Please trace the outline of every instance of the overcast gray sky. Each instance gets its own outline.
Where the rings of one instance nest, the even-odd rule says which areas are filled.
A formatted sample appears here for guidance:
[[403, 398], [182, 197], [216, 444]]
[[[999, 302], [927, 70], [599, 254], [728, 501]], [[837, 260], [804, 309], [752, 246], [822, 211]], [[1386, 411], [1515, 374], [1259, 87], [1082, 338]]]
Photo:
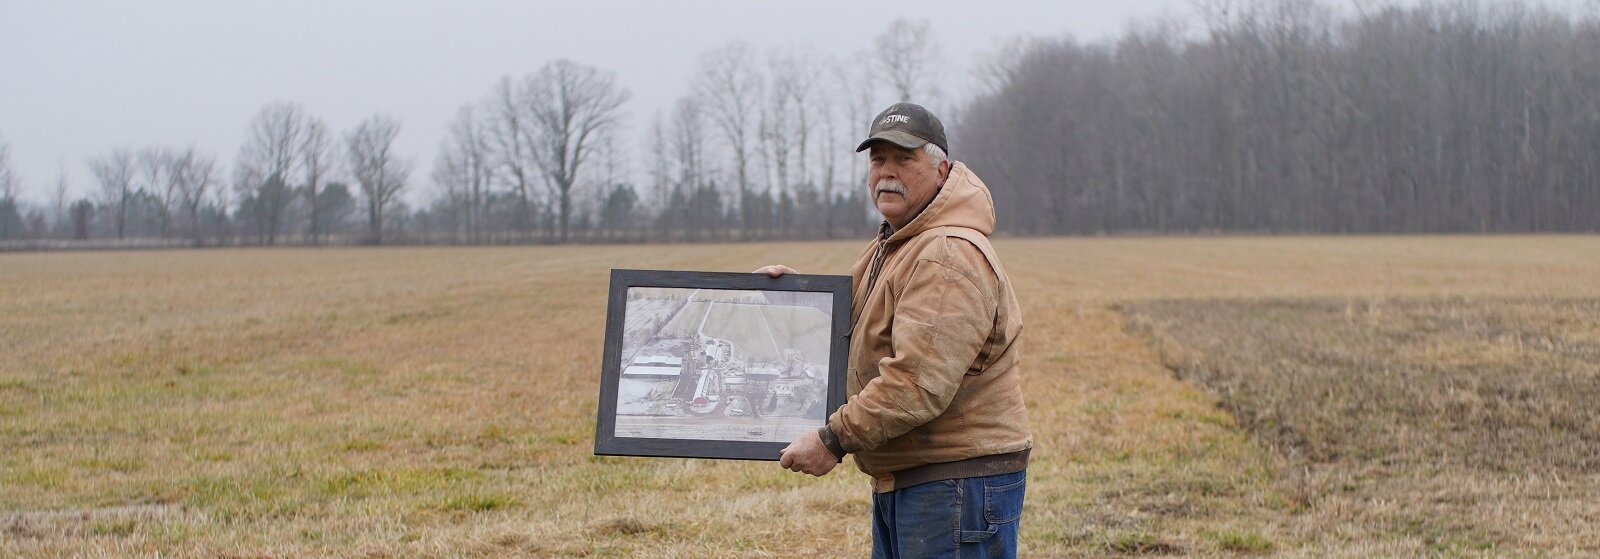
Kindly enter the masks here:
[[529, 74], [548, 61], [563, 57], [615, 72], [619, 83], [632, 92], [623, 145], [636, 146], [654, 113], [686, 93], [699, 54], [736, 39], [763, 49], [775, 45], [808, 45], [823, 53], [845, 56], [867, 49], [872, 38], [898, 17], [928, 18], [953, 75], [966, 76], [974, 58], [1010, 36], [1071, 37], [1091, 41], [1120, 33], [1130, 20], [1190, 16], [1189, 3], [1179, 0], [981, 2], [946, 0], [889, 3], [833, 0], [652, 2], [596, 1], [549, 2], [295, 1], [251, 2], [143, 0], [138, 1], [0, 0], [0, 137], [10, 143], [27, 199], [42, 204], [64, 168], [74, 195], [86, 195], [95, 188], [83, 160], [116, 147], [194, 146], [231, 165], [251, 117], [267, 102], [295, 101], [342, 133], [375, 112], [391, 114], [404, 122], [397, 148], [416, 161], [409, 201], [427, 200], [432, 188], [427, 174], [447, 124], [461, 105], [481, 99], [500, 76]]

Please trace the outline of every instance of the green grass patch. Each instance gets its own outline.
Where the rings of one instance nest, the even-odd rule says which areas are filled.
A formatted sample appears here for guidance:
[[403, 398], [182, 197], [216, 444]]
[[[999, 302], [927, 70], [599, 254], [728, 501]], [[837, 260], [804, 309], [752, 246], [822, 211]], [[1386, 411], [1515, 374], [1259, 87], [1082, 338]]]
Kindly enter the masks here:
[[30, 467], [26, 467], [6, 472], [3, 478], [6, 483], [22, 486], [30, 486], [47, 489], [61, 489], [67, 485], [68, 477], [65, 471], [57, 469]]
[[1207, 538], [1211, 540], [1221, 550], [1239, 553], [1264, 553], [1272, 550], [1274, 546], [1270, 540], [1258, 534], [1251, 532], [1232, 530], [1226, 530], [1207, 534]]
[[76, 465], [84, 468], [113, 471], [126, 473], [144, 470], [146, 465], [142, 459], [131, 457], [117, 457], [95, 456], [75, 461]]
[[189, 506], [209, 513], [225, 520], [248, 519], [299, 514], [305, 502], [291, 491], [298, 473], [292, 473], [243, 479], [217, 476], [202, 476], [190, 480], [185, 487], [185, 503]]
[[1151, 533], [1142, 532], [1123, 532], [1108, 534], [1100, 543], [1102, 548], [1107, 551], [1121, 554], [1138, 555], [1171, 555], [1183, 553], [1183, 549], [1177, 545], [1164, 541]]
[[404, 495], [458, 489], [468, 482], [482, 477], [481, 473], [470, 470], [454, 468], [419, 469], [408, 468], [391, 470], [373, 469], [337, 474], [324, 480], [321, 485], [322, 494], [332, 496], [355, 497], [367, 497], [379, 495]]
[[203, 476], [191, 480], [188, 486], [187, 503], [191, 506], [204, 509], [222, 509], [233, 508], [242, 503], [272, 498], [278, 492], [277, 488], [262, 483], [226, 477]]
[[94, 522], [90, 527], [90, 532], [95, 535], [124, 537], [133, 534], [138, 526], [137, 519], [127, 518], [126, 519], [106, 520]]

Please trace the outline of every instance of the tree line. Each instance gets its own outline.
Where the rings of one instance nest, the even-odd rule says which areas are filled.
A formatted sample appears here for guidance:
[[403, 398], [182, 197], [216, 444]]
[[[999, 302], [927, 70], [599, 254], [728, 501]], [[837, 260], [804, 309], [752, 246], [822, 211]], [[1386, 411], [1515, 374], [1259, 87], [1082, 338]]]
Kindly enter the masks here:
[[1206, 29], [1190, 36], [1159, 22], [1129, 32], [1113, 43], [1081, 45], [1071, 41], [1041, 41], [1017, 47], [1007, 62], [990, 67], [993, 88], [970, 103], [960, 134], [967, 162], [990, 177], [1000, 222], [1009, 231], [1033, 234], [1086, 234], [1123, 231], [1372, 232], [1502, 232], [1597, 231], [1600, 222], [1600, 21], [1515, 3], [1435, 2], [1338, 14], [1325, 5], [1304, 0], [1238, 5], [1214, 2], [1200, 6]]
[[[1160, 20], [1143, 23], [1110, 40], [1084, 44], [1070, 39], [1018, 41], [990, 55], [967, 100], [946, 100], [939, 86], [951, 78], [927, 21], [897, 20], [853, 58], [834, 58], [804, 47], [759, 48], [737, 41], [701, 53], [688, 89], [668, 110], [628, 123], [629, 93], [611, 72], [564, 59], [489, 84], [481, 98], [461, 106], [440, 143], [430, 177], [412, 177], [415, 155], [393, 151], [401, 122], [379, 114], [340, 134], [295, 102], [269, 103], [252, 119], [231, 170], [195, 148], [115, 149], [85, 161], [97, 194], [71, 201], [64, 171], [48, 204], [24, 204], [5, 140], [0, 138], [0, 242], [40, 239], [196, 245], [366, 243], [525, 243], [787, 239], [870, 235], [875, 218], [864, 193], [864, 162], [852, 152], [872, 114], [898, 99], [924, 103], [946, 118], [954, 159], [967, 162], [993, 190], [1000, 231], [1018, 234], [1093, 234], [1113, 232], [1488, 232], [1595, 231], [1600, 225], [1600, 19], [1513, 3], [1489, 5], [1468, 1], [1343, 10], [1308, 0], [1198, 3], [1199, 30]], [[404, 193], [423, 188], [427, 202], [411, 208]]]
[[[114, 149], [85, 161], [97, 192], [72, 201], [64, 170], [48, 204], [21, 205], [3, 139], [0, 149], [0, 242], [25, 240], [51, 247], [86, 241], [101, 246], [371, 243], [530, 243], [821, 238], [870, 231], [871, 215], [862, 187], [864, 168], [850, 153], [867, 119], [894, 95], [934, 95], [936, 47], [927, 21], [897, 20], [876, 42], [880, 44], [910, 35], [923, 43], [917, 51], [841, 60], [798, 45], [760, 49], [735, 41], [700, 54], [688, 93], [646, 122], [638, 150], [624, 144], [626, 106], [631, 96], [611, 72], [569, 60], [554, 60], [528, 74], [503, 76], [481, 98], [460, 107], [438, 149], [430, 177], [412, 177], [415, 156], [394, 151], [401, 122], [379, 114], [340, 134], [297, 102], [268, 103], [253, 118], [229, 172], [213, 155], [189, 148]], [[405, 192], [425, 187], [427, 203], [408, 207]], [[878, 80], [875, 75], [893, 71], [894, 80]]]

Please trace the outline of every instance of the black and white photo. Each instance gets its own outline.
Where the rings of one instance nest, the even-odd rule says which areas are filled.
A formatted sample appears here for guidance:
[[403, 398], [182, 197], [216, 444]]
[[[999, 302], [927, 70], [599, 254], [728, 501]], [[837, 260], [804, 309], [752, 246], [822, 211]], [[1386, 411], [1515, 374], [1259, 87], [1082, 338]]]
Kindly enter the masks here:
[[777, 449], [801, 433], [819, 428], [839, 402], [843, 376], [835, 355], [843, 349], [843, 319], [848, 319], [848, 278], [836, 276], [797, 276], [773, 279], [762, 275], [614, 270], [596, 438], [596, 453], [777, 459]]

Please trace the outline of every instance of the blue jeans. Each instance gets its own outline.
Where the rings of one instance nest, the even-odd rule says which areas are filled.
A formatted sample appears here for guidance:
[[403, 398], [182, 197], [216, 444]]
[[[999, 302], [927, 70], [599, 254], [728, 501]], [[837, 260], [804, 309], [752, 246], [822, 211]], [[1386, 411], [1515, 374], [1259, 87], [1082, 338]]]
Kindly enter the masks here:
[[873, 559], [972, 558], [1015, 558], [1017, 553], [1017, 536], [1025, 489], [1026, 476], [1024, 472], [925, 483], [873, 496]]

